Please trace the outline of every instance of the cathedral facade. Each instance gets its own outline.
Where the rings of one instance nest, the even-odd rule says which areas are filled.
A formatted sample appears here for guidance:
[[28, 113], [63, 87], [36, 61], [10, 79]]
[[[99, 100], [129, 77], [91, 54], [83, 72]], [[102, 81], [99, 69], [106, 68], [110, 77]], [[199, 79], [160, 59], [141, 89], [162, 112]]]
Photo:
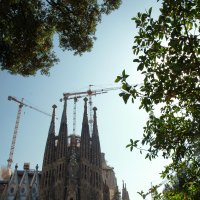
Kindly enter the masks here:
[[94, 113], [94, 117], [93, 128], [92, 136], [90, 136], [87, 112], [87, 99], [85, 98], [84, 112], [83, 116], [81, 136], [72, 135], [68, 136], [67, 119], [66, 111], [67, 109], [67, 99], [64, 100], [64, 107], [61, 120], [59, 133], [57, 137], [55, 134], [55, 105], [54, 107], [52, 120], [50, 126], [45, 150], [43, 163], [41, 180], [40, 187], [40, 200], [103, 200], [103, 194], [106, 187], [103, 182], [102, 175], [101, 152], [98, 130], [97, 125], [96, 108], [93, 109]]
[[[84, 100], [84, 109], [81, 134], [80, 137], [74, 134], [70, 135], [68, 133], [67, 120], [67, 99], [64, 99], [64, 106], [60, 124], [60, 128], [57, 136], [55, 132], [55, 113], [56, 105], [53, 106], [53, 113], [47, 138], [43, 161], [42, 169], [39, 173], [37, 166], [33, 174], [28, 168], [24, 169], [22, 177], [19, 179], [19, 172], [16, 165], [15, 171], [11, 178], [2, 190], [2, 196], [0, 190], [1, 199], [4, 200], [61, 200], [121, 200], [120, 194], [118, 190], [116, 178], [113, 169], [107, 165], [104, 156], [101, 152], [97, 121], [97, 108], [93, 108], [94, 115], [93, 120], [93, 127], [92, 134], [90, 134], [87, 111], [87, 97]], [[129, 200], [128, 193], [123, 186], [122, 199], [123, 200]]]

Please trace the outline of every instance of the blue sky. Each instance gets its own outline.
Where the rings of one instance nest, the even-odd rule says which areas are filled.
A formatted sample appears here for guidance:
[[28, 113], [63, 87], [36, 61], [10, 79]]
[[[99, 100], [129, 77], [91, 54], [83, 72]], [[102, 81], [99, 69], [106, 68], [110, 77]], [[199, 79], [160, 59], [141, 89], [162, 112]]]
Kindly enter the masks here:
[[[110, 15], [103, 17], [102, 22], [97, 28], [97, 40], [94, 44], [92, 51], [81, 56], [74, 56], [72, 52], [64, 52], [55, 46], [55, 50], [61, 62], [51, 69], [49, 77], [38, 75], [34, 77], [25, 78], [20, 76], [15, 76], [11, 75], [6, 72], [0, 72], [0, 166], [6, 165], [9, 153], [18, 107], [16, 103], [6, 100], [9, 95], [17, 97], [18, 99], [25, 98], [25, 102], [46, 112], [51, 113], [53, 103], [58, 106], [56, 112], [59, 119], [56, 123], [56, 129], [58, 133], [60, 119], [63, 106], [59, 100], [64, 92], [86, 91], [89, 84], [93, 84], [95, 89], [119, 86], [113, 82], [117, 75], [121, 74], [122, 70], [125, 69], [127, 73], [131, 75], [130, 80], [131, 84], [141, 83], [143, 78], [136, 70], [137, 66], [131, 61], [135, 58], [132, 53], [132, 48], [134, 37], [137, 31], [134, 23], [131, 19], [140, 11], [147, 9], [152, 6], [156, 17], [158, 6], [156, 0], [126, 0], [119, 9]], [[138, 191], [147, 190], [151, 184], [159, 184], [159, 173], [167, 162], [161, 159], [151, 162], [144, 159], [144, 155], [142, 155], [137, 151], [130, 152], [125, 146], [129, 143], [129, 138], [138, 139], [142, 138], [143, 127], [148, 117], [144, 111], [138, 109], [139, 105], [139, 100], [134, 104], [129, 103], [125, 105], [122, 100], [118, 95], [119, 91], [110, 91], [109, 93], [100, 95], [93, 98], [93, 103], [97, 108], [98, 126], [102, 151], [106, 153], [106, 159], [109, 165], [114, 167], [118, 182], [119, 187], [121, 188], [122, 180], [126, 182], [129, 193], [131, 199], [141, 199], [137, 193]], [[36, 111], [24, 107], [22, 112], [14, 155], [14, 163], [18, 163], [20, 169], [25, 161], [30, 163], [32, 169], [38, 163], [41, 169], [44, 150], [48, 131], [50, 123], [50, 118]], [[83, 114], [83, 100], [80, 99], [77, 105], [77, 134], [80, 134]], [[72, 122], [73, 102], [68, 101], [68, 132], [72, 134]]]

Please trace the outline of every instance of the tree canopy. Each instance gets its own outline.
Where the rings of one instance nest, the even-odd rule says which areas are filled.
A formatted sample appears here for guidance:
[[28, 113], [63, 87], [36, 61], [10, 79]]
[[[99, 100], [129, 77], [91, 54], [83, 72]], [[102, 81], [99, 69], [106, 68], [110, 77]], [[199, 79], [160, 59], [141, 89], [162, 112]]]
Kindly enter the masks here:
[[60, 47], [63, 51], [68, 50], [80, 55], [85, 52], [90, 51], [96, 38], [95, 35], [97, 24], [101, 22], [101, 18], [102, 14], [108, 14], [114, 10], [119, 8], [122, 0], [103, 0], [100, 4], [98, 0], [52, 0], [0, 0], [0, 70], [6, 70], [13, 74], [19, 74], [24, 76], [35, 75], [38, 70], [43, 74], [48, 74], [50, 69], [58, 60], [53, 49], [53, 36], [58, 33]]
[[188, 183], [191, 183], [191, 177], [183, 170], [182, 173], [175, 174], [173, 178], [170, 183], [167, 183], [164, 188], [163, 193], [162, 199], [165, 200], [187, 199], [189, 197], [188, 199], [196, 200], [198, 200], [200, 196], [200, 190], [192, 190], [196, 188], [191, 184], [188, 188]]
[[[162, 177], [167, 178], [169, 182], [174, 180], [174, 173], [179, 174], [183, 172], [187, 175], [187, 180], [184, 184], [185, 193], [179, 191], [179, 196], [183, 195], [187, 196], [187, 199], [192, 199], [200, 190], [200, 164], [197, 155], [196, 156], [198, 147], [197, 142], [200, 137], [200, 0], [161, 0], [160, 15], [156, 19], [152, 17], [152, 8], [143, 13], [139, 13], [132, 19], [135, 21], [138, 32], [134, 38], [133, 53], [136, 57], [133, 61], [138, 64], [137, 70], [144, 75], [143, 85], [139, 86], [137, 85], [133, 86], [130, 82], [129, 75], [126, 74], [125, 70], [117, 77], [116, 82], [121, 82], [124, 90], [120, 95], [126, 103], [130, 98], [134, 104], [135, 99], [140, 98], [140, 109], [144, 109], [150, 115], [145, 126], [142, 140], [130, 140], [129, 146], [131, 150], [135, 147], [140, 149], [144, 145], [148, 147], [147, 152], [145, 157], [151, 160], [161, 155], [166, 159], [170, 158], [172, 162], [162, 171]], [[164, 199], [165, 192], [156, 195], [155, 199]], [[160, 110], [160, 114], [155, 114], [155, 109]], [[174, 193], [174, 199], [182, 199], [177, 197]], [[145, 198], [145, 193], [140, 193]]]

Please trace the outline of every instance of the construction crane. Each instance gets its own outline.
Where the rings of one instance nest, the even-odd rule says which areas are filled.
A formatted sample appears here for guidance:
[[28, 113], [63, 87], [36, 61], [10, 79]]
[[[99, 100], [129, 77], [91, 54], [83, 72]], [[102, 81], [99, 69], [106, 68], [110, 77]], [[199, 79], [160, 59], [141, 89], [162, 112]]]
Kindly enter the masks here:
[[[93, 125], [93, 121], [92, 108], [93, 104], [92, 100], [92, 96], [96, 96], [97, 95], [106, 93], [112, 90], [117, 90], [122, 88], [120, 87], [115, 87], [105, 88], [94, 90], [93, 91], [91, 87], [95, 85], [89, 85], [89, 89], [86, 91], [77, 92], [69, 93], [63, 93], [64, 99], [71, 100], [69, 99], [74, 99], [73, 116], [73, 134], [75, 134], [76, 130], [76, 104], [78, 100], [78, 98], [88, 97], [89, 111], [89, 119], [90, 133], [92, 133]], [[61, 100], [62, 102], [62, 99]]]
[[13, 161], [13, 157], [16, 141], [18, 130], [20, 119], [22, 108], [23, 106], [28, 107], [34, 110], [51, 117], [51, 115], [38, 109], [34, 107], [24, 103], [24, 99], [22, 97], [21, 101], [15, 98], [16, 97], [8, 96], [8, 100], [10, 101], [14, 101], [19, 104], [18, 109], [16, 120], [14, 131], [12, 139], [11, 147], [10, 148], [9, 157], [7, 161], [8, 162], [7, 167], [8, 169], [12, 169], [11, 168]]

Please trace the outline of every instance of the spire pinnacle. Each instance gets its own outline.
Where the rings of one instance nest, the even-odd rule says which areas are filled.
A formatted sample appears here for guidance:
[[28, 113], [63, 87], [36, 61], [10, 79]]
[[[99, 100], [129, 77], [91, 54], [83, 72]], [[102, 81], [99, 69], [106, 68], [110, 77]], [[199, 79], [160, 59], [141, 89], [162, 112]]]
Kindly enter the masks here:
[[87, 108], [87, 104], [88, 98], [86, 97], [85, 96], [84, 101], [85, 103], [84, 108]]
[[67, 123], [67, 118], [66, 114], [67, 106], [67, 98], [68, 97], [64, 96], [64, 106], [61, 120], [61, 125], [63, 123]]
[[16, 163], [15, 168], [17, 171], [18, 165], [18, 164]]
[[57, 107], [55, 104], [52, 106], [53, 110], [53, 116], [55, 116], [55, 110]]
[[86, 96], [84, 99], [85, 103], [87, 103], [88, 99]]
[[54, 104], [52, 107], [53, 109], [51, 122], [49, 130], [49, 134], [54, 134], [55, 136], [55, 109], [58, 107]]
[[56, 154], [56, 159], [58, 159], [66, 156], [67, 151], [68, 139], [67, 122], [67, 98], [68, 97], [64, 96], [64, 104], [62, 116], [60, 126], [58, 138], [58, 142]]
[[84, 110], [83, 123], [87, 123], [86, 124], [88, 123], [87, 110], [87, 103], [88, 99], [86, 96], [84, 99], [85, 104], [84, 105]]
[[93, 121], [94, 119], [93, 126], [93, 134], [97, 134], [98, 135], [97, 121], [97, 117], [96, 113], [97, 109], [96, 107], [93, 108], [94, 114], [94, 115], [93, 119], [94, 117]]
[[81, 156], [88, 159], [90, 158], [90, 136], [88, 120], [87, 111], [87, 102], [88, 100], [85, 96], [84, 101], [84, 111], [82, 124], [81, 139]]
[[101, 167], [102, 163], [101, 158], [101, 151], [99, 138], [98, 131], [97, 122], [97, 118], [96, 113], [97, 109], [95, 106], [93, 109], [94, 113], [93, 126], [92, 141], [91, 152], [92, 150], [92, 163], [99, 167]]

